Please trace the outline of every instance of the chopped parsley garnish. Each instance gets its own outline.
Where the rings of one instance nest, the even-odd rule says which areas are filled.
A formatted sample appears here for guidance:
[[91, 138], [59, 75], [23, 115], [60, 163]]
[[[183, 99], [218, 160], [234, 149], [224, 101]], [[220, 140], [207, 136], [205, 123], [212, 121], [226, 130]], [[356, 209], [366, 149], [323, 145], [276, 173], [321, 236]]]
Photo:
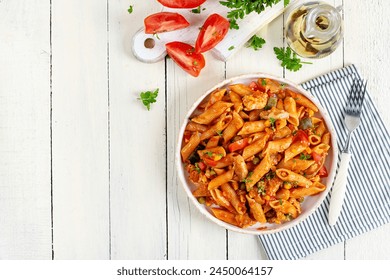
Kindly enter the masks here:
[[270, 118], [269, 120], [271, 125], [271, 128], [274, 129], [275, 129], [275, 124], [276, 120], [274, 118]]
[[279, 204], [282, 205], [283, 204], [283, 200], [281, 199], [279, 199]]
[[153, 103], [155, 103], [157, 101], [156, 99], [158, 95], [159, 89], [157, 89], [153, 92], [149, 91], [143, 92], [140, 93], [140, 98], [137, 99], [140, 100], [141, 100], [144, 105], [147, 109], [149, 112], [150, 108], [150, 104]]
[[201, 170], [198, 164], [199, 163], [195, 163], [195, 170], [199, 173], [201, 173]]
[[232, 46], [231, 46], [227, 49], [230, 51], [234, 49], [236, 47]]
[[273, 179], [275, 177], [276, 173], [272, 171], [268, 172], [266, 175], [266, 179], [269, 180]]
[[263, 181], [259, 181], [257, 184], [258, 190], [258, 194], [261, 195], [265, 195], [266, 193], [265, 186], [265, 182]]
[[133, 11], [133, 5], [130, 5], [127, 11], [128, 11], [128, 12], [130, 15]]
[[250, 173], [249, 171], [247, 178], [246, 178], [242, 180], [241, 181], [241, 182], [246, 183], [252, 182], [252, 180], [250, 178], [253, 174], [252, 170]]
[[303, 154], [303, 152], [300, 156], [300, 159], [303, 160], [307, 160], [311, 159], [311, 155], [307, 154]]
[[205, 153], [204, 151], [204, 155], [208, 155], [210, 157], [214, 156], [212, 155], [214, 154], [210, 151], [206, 151]]
[[263, 86], [266, 86], [267, 84], [266, 80], [264, 79], [263, 78], [261, 82]]
[[222, 130], [218, 130], [216, 131], [217, 135], [219, 135], [221, 138], [223, 134], [222, 131]]

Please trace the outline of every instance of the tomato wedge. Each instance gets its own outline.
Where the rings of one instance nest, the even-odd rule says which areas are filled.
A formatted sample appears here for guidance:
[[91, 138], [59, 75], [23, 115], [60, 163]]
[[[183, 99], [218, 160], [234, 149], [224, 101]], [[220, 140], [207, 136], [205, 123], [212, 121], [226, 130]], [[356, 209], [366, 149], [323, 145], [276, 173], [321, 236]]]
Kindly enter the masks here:
[[318, 164], [320, 164], [322, 159], [322, 157], [318, 154], [316, 152], [312, 152], [311, 155], [314, 161]]
[[299, 141], [303, 144], [309, 146], [310, 142], [309, 141], [308, 135], [302, 130], [298, 130], [296, 134], [293, 142], [297, 142]]
[[206, 167], [207, 168], [206, 164], [200, 161], [199, 163], [198, 161], [198, 166], [201, 171], [205, 171]]
[[211, 14], [206, 20], [201, 29], [199, 34], [195, 45], [195, 49], [197, 53], [202, 53], [207, 51], [213, 48], [224, 38], [227, 33], [229, 29], [230, 25], [229, 21], [225, 18], [217, 14]]
[[230, 152], [232, 152], [243, 149], [244, 148], [249, 144], [249, 140], [248, 138], [244, 138], [230, 144], [229, 144], [228, 148]]
[[326, 177], [328, 177], [328, 172], [325, 166], [324, 166], [319, 170], [318, 174], [321, 178]]
[[188, 21], [181, 15], [177, 13], [165, 12], [159, 12], [161, 13], [156, 13], [149, 16], [144, 19], [145, 31], [146, 34], [153, 34], [171, 31], [185, 28], [190, 25]]
[[212, 160], [207, 158], [205, 158], [203, 159], [205, 164], [209, 166], [215, 167], [217, 165], [217, 161]]
[[158, 0], [163, 6], [171, 8], [195, 8], [199, 6], [205, 2], [207, 0]]
[[171, 42], [166, 44], [166, 49], [168, 54], [172, 59], [175, 62], [185, 71], [192, 75], [192, 76], [197, 77], [200, 73], [200, 71], [204, 68], [205, 64], [205, 60], [203, 55], [195, 53], [195, 49], [191, 45], [181, 42]]

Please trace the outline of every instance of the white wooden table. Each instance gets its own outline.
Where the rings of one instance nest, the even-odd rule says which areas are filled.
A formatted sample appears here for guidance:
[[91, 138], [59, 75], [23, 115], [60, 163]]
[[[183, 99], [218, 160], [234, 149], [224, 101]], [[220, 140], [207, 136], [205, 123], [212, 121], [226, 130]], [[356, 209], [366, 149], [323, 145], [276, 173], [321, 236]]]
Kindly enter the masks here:
[[[0, 259], [265, 259], [256, 237], [226, 231], [203, 218], [188, 200], [177, 178], [174, 165], [174, 152], [178, 129], [187, 109], [202, 93], [224, 78], [251, 72], [264, 72], [285, 77], [298, 83], [354, 62], [369, 81], [368, 87], [388, 128], [390, 127], [389, 56], [390, 29], [387, 23], [390, 16], [390, 1], [342, 0], [327, 1], [336, 6], [344, 4], [345, 38], [341, 47], [329, 57], [314, 62], [296, 73], [282, 70], [273, 53], [273, 46], [283, 46], [283, 15], [258, 33], [268, 42], [260, 52], [242, 48], [227, 64], [206, 54], [207, 66], [198, 78], [191, 77], [179, 68], [169, 59], [155, 64], [143, 64], [134, 58], [130, 49], [132, 35], [140, 28], [146, 15], [161, 9], [157, 1], [99, 0], [0, 0]], [[390, 224], [369, 233], [312, 255], [307, 259], [388, 259], [390, 250]], [[149, 112], [137, 101], [140, 91], [160, 89], [158, 101]], [[133, 14], [128, 14], [127, 9], [130, 4], [135, 5]]]

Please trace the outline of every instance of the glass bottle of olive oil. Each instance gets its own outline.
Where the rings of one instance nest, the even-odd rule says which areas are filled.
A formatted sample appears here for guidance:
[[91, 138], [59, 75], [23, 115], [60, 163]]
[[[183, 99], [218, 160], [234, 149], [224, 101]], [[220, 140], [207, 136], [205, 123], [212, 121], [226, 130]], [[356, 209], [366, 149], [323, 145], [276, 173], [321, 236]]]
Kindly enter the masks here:
[[291, 49], [293, 50], [302, 57], [311, 58], [322, 58], [332, 53], [337, 48], [341, 41], [343, 36], [343, 28], [342, 17], [338, 9], [326, 3], [319, 1], [314, 1], [312, 2], [307, 2], [298, 6], [293, 7], [287, 18], [285, 30], [287, 42]]

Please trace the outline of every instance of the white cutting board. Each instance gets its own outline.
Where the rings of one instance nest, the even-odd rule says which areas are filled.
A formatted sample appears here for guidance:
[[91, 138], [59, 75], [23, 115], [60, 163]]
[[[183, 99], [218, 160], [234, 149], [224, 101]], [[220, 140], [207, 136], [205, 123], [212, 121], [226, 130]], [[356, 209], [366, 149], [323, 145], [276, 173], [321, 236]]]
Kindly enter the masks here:
[[[133, 36], [132, 51], [136, 58], [143, 62], [152, 63], [162, 60], [166, 55], [165, 43], [176, 41], [181, 41], [194, 46], [199, 32], [199, 29], [210, 14], [217, 13], [226, 17], [227, 13], [229, 9], [219, 3], [220, 0], [208, 0], [201, 6], [202, 10], [200, 14], [193, 14], [190, 9], [174, 9], [163, 7], [161, 11], [168, 12], [175, 12], [184, 16], [191, 25], [187, 28], [171, 32], [159, 33], [158, 37], [144, 33], [144, 26]], [[270, 22], [284, 11], [284, 1], [280, 1], [279, 3], [270, 8], [266, 8], [260, 15], [254, 12], [244, 18], [244, 19], [237, 21], [240, 27], [239, 30], [230, 29], [224, 39], [211, 51], [215, 57], [223, 61], [227, 60], [235, 53], [259, 30]], [[145, 48], [145, 40], [149, 38], [153, 39], [156, 45], [152, 48]], [[294, 3], [296, 0], [290, 0], [290, 5]]]

